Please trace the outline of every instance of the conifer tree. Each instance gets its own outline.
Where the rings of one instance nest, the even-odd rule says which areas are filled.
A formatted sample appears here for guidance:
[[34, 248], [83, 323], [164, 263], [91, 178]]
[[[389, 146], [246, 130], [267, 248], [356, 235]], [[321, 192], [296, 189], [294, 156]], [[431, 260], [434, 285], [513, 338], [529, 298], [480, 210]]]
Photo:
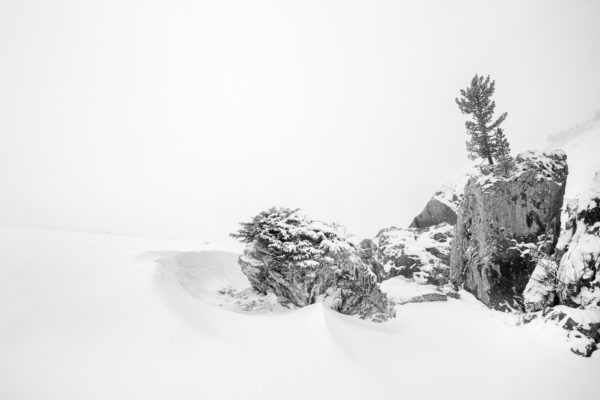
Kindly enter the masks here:
[[510, 146], [502, 128], [496, 128], [496, 129], [492, 138], [492, 147], [495, 152], [494, 158], [495, 157], [498, 163], [499, 169], [501, 174], [508, 176], [514, 165], [514, 161], [510, 154]]
[[[482, 76], [475, 75], [471, 82], [470, 86], [460, 92], [461, 97], [454, 100], [463, 114], [470, 115], [472, 119], [465, 122], [465, 126], [470, 138], [466, 144], [468, 153], [470, 158], [480, 157], [488, 160], [489, 164], [494, 164], [494, 159], [499, 156], [499, 141], [495, 137], [502, 122], [506, 119], [507, 113], [503, 113], [494, 121], [495, 102], [491, 98], [495, 90], [495, 81], [491, 81], [489, 75], [485, 78]], [[502, 135], [502, 146], [509, 146], [502, 131], [500, 129], [500, 135]]]

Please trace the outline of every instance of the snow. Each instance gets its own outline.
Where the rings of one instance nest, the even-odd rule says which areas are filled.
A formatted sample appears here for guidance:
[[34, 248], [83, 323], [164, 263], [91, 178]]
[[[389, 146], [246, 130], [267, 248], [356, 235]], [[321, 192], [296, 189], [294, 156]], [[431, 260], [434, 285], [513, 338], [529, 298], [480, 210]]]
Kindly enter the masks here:
[[567, 182], [565, 198], [576, 198], [587, 189], [594, 176], [600, 169], [600, 113], [593, 118], [580, 124], [571, 130], [567, 130], [555, 135], [551, 135], [548, 139], [547, 150], [556, 149], [562, 149], [567, 155], [567, 160], [569, 171]]
[[203, 302], [235, 312], [252, 313], [264, 313], [287, 312], [290, 310], [280, 305], [274, 294], [265, 295], [259, 294], [251, 288], [248, 280], [237, 265], [238, 254], [229, 251], [207, 250], [200, 252], [171, 252], [159, 253], [156, 261], [161, 264], [162, 268], [175, 276], [182, 287], [192, 295]]
[[578, 223], [579, 227], [573, 238], [570, 248], [561, 259], [559, 273], [559, 278], [561, 282], [568, 283], [576, 282], [582, 279], [587, 279], [591, 278], [600, 263], [599, 257], [600, 255], [600, 237], [594, 234], [589, 234], [585, 233], [585, 225], [579, 221]]
[[388, 295], [389, 299], [399, 304], [405, 303], [417, 297], [433, 293], [441, 293], [434, 285], [422, 284], [418, 283], [413, 280], [401, 276], [397, 276], [386, 280], [381, 283], [381, 290]]
[[454, 184], [448, 182], [442, 185], [442, 187], [435, 193], [433, 197], [453, 210], [457, 211], [460, 201], [460, 196], [464, 190], [464, 184], [461, 179], [458, 183]]
[[555, 290], [553, 277], [556, 276], [556, 271], [559, 269], [557, 263], [553, 260], [546, 258], [541, 258], [537, 263], [525, 288], [523, 294], [523, 298], [527, 309], [540, 309], [544, 308], [552, 303]]
[[447, 205], [453, 210], [457, 210], [460, 202], [460, 199], [464, 192], [464, 189], [470, 177], [477, 172], [478, 166], [485, 161], [478, 159], [473, 161], [470, 160], [466, 162], [452, 178], [443, 183], [441, 187], [436, 192], [433, 197], [443, 203]]
[[596, 398], [596, 380], [600, 370], [600, 356], [597, 351], [588, 360], [565, 351], [564, 330], [549, 324], [516, 325], [513, 316], [490, 310], [464, 292], [461, 300], [397, 306], [397, 318], [379, 325], [333, 312], [319, 304], [291, 311], [245, 310], [219, 305], [221, 286], [243, 291], [246, 284], [235, 263], [236, 255], [218, 246], [188, 242], [163, 241], [105, 235], [5, 227], [0, 227], [0, 399], [145, 399], [396, 399], [400, 398], [535, 399]]

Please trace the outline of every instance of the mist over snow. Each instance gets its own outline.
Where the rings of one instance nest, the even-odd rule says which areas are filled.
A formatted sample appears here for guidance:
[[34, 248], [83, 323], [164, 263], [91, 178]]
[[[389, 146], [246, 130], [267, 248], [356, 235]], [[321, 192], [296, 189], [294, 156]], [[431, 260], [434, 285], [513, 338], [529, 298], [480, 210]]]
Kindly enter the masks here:
[[471, 1], [367, 2], [305, 1], [298, 3], [274, 1], [105, 1], [101, 3], [27, 0], [0, 3], [0, 223], [147, 236], [227, 242], [227, 236], [239, 222], [272, 205], [299, 207], [317, 219], [338, 221], [359, 237], [369, 237], [390, 224], [406, 226], [436, 189], [466, 163], [464, 121], [453, 100], [474, 74], [491, 74], [497, 82], [496, 99], [499, 112], [508, 111], [505, 130], [515, 152], [544, 147], [546, 136], [586, 119], [600, 106], [600, 54], [597, 50], [599, 3], [592, 1], [563, 2]]

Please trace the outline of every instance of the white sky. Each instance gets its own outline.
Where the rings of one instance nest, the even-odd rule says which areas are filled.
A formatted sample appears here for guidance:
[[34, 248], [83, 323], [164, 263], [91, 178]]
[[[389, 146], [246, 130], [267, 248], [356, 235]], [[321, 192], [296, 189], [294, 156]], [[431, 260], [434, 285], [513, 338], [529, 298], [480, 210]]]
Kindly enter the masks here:
[[315, 1], [78, 1], [0, 1], [0, 223], [208, 240], [222, 243], [239, 222], [272, 205], [299, 207], [316, 218], [340, 222], [358, 236], [371, 236], [386, 225], [406, 226], [440, 184], [454, 175], [466, 161], [464, 122], [453, 100], [475, 73], [492, 75], [496, 82], [497, 112], [510, 112], [504, 129], [515, 151], [544, 147], [546, 136], [590, 117], [600, 106], [600, 1]]

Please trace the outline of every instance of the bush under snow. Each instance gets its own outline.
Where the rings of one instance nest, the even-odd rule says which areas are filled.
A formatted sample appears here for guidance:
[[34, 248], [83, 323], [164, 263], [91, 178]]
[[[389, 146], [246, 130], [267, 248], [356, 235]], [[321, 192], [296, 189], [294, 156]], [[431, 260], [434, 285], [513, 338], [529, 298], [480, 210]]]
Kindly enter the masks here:
[[324, 300], [334, 309], [345, 314], [358, 315], [380, 320], [393, 316], [394, 312], [385, 294], [381, 292], [375, 275], [361, 259], [357, 249], [347, 238], [340, 226], [312, 220], [296, 210], [284, 208], [272, 208], [257, 215], [250, 222], [241, 224], [242, 228], [232, 236], [247, 244], [244, 254], [238, 259], [242, 269], [254, 288], [261, 293], [274, 293], [283, 304], [291, 304], [300, 307]]

